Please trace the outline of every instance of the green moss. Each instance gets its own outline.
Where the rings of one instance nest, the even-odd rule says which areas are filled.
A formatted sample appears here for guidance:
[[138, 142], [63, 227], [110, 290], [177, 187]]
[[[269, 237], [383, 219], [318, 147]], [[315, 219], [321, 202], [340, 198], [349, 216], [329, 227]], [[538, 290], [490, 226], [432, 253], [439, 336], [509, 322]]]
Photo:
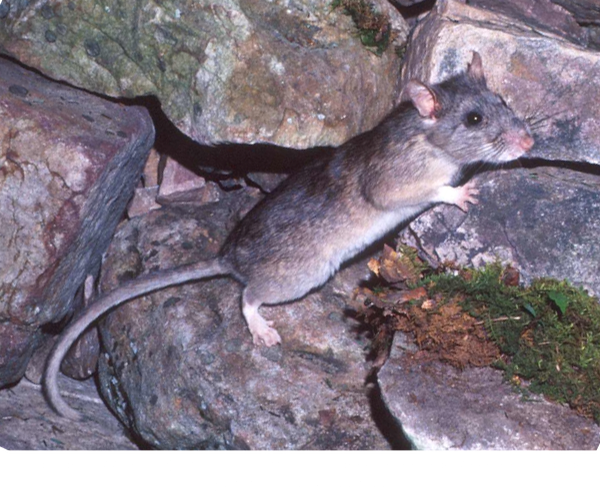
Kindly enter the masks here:
[[392, 41], [391, 30], [391, 24], [387, 16], [376, 11], [372, 3], [365, 0], [334, 0], [332, 3], [332, 9], [343, 8], [345, 13], [351, 17], [357, 29], [358, 35], [363, 45], [373, 51], [376, 55], [381, 56], [389, 46]]
[[453, 275], [447, 273], [430, 276], [420, 284], [426, 287], [430, 295], [445, 300], [460, 296], [459, 302], [464, 311], [483, 322], [490, 339], [496, 343], [503, 354], [502, 360], [496, 362], [495, 366], [505, 371], [507, 378], [515, 382], [526, 380], [527, 388], [533, 392], [543, 394], [556, 401], [567, 404], [600, 423], [600, 306], [597, 300], [589, 296], [585, 290], [575, 288], [566, 282], [549, 279], [537, 279], [528, 287], [505, 285], [504, 270], [498, 263], [477, 271], [466, 271]]

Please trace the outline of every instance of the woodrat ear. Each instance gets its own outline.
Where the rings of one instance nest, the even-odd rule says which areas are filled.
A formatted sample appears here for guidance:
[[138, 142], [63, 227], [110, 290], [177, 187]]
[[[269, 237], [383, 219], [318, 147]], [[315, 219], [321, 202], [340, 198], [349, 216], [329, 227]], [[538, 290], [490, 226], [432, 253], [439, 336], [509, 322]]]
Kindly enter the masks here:
[[485, 77], [483, 69], [482, 60], [480, 54], [474, 50], [471, 62], [468, 66], [468, 73], [473, 79], [485, 82]]
[[435, 118], [440, 108], [439, 102], [433, 90], [422, 82], [413, 79], [408, 82], [404, 89], [404, 93], [408, 96], [422, 117], [427, 118]]

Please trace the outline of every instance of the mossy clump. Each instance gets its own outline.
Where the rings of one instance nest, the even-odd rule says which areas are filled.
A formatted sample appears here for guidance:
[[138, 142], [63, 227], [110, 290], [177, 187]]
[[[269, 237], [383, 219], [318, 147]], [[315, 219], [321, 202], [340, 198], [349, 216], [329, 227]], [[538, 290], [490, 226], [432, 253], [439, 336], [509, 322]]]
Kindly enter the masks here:
[[376, 55], [381, 56], [389, 46], [392, 41], [392, 35], [391, 24], [387, 15], [377, 12], [372, 3], [365, 0], [334, 0], [332, 3], [332, 9], [343, 8], [345, 13], [350, 16], [357, 29], [360, 40], [363, 45], [373, 51]]
[[504, 356], [492, 364], [506, 372], [508, 378], [516, 382], [523, 379], [528, 381], [528, 390], [543, 394], [556, 401], [568, 404], [582, 413], [600, 422], [600, 306], [597, 300], [581, 289], [575, 288], [565, 281], [544, 278], [535, 280], [529, 287], [505, 286], [502, 277], [504, 269], [496, 263], [479, 271], [465, 272], [455, 275], [441, 275], [430, 278], [431, 291], [447, 295], [461, 295], [461, 308], [475, 318], [481, 320], [492, 341], [497, 344]]
[[[407, 285], [407, 300], [397, 300], [393, 303], [379, 300], [373, 294], [369, 300], [369, 307], [363, 307], [361, 313], [367, 323], [378, 324], [379, 332], [402, 331], [412, 334], [417, 346], [458, 367], [489, 365], [504, 370], [507, 379], [516, 385], [569, 406], [600, 424], [600, 304], [584, 290], [575, 288], [566, 282], [547, 278], [534, 280], [529, 287], [519, 286], [519, 273], [510, 267], [493, 264], [479, 270], [462, 270], [447, 266], [443, 268], [423, 270], [422, 266], [416, 267], [422, 278]], [[390, 254], [380, 265], [389, 275]], [[379, 282], [378, 288], [384, 297], [391, 291]]]

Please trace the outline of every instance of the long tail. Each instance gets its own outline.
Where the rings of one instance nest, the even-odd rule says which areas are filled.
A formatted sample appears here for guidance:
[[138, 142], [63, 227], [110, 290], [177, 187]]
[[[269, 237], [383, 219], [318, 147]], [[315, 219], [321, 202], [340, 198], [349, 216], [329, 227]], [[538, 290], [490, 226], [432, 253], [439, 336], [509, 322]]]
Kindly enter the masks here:
[[228, 270], [223, 267], [218, 259], [214, 259], [176, 268], [169, 271], [160, 271], [156, 274], [145, 276], [127, 283], [101, 297], [84, 310], [82, 315], [76, 318], [62, 334], [53, 349], [47, 361], [44, 378], [45, 393], [50, 404], [59, 414], [72, 420], [82, 420], [81, 414], [69, 406], [60, 394], [57, 379], [62, 361], [71, 346], [88, 327], [92, 323], [108, 311], [119, 305], [132, 299], [166, 287], [204, 278], [229, 274]]

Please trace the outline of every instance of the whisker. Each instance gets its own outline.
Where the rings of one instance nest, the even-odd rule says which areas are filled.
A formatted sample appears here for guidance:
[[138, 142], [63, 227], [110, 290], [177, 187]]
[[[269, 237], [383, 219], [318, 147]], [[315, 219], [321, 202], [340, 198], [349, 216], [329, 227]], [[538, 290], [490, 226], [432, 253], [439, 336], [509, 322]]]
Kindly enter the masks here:
[[[572, 110], [572, 106], [565, 105], [547, 115], [542, 105], [532, 113], [527, 113], [525, 119], [526, 123], [533, 129], [538, 129], [549, 120]], [[573, 88], [568, 86], [563, 86], [557, 89], [552, 89], [554, 98], [551, 100], [560, 102], [564, 100], [565, 97], [573, 93]], [[552, 90], [549, 87], [542, 97], [539, 103], [545, 103], [549, 101], [548, 96]]]
[[569, 107], [565, 107], [567, 108], [560, 109], [550, 114], [544, 115], [539, 115], [539, 117], [533, 117], [534, 119], [531, 117], [526, 118], [526, 121], [529, 126], [535, 126], [539, 124], [547, 121], [569, 111]]

